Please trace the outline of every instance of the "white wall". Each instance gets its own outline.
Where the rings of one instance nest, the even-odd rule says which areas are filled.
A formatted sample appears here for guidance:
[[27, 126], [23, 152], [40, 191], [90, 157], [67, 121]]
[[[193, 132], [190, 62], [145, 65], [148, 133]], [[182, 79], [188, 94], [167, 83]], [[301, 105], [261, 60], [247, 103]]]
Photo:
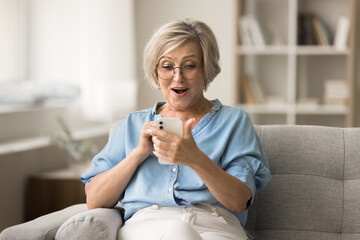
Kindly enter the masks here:
[[184, 0], [180, 1], [172, 0], [135, 0], [136, 34], [137, 77], [139, 82], [138, 103], [138, 108], [145, 108], [152, 107], [156, 101], [163, 99], [162, 95], [160, 91], [152, 88], [151, 85], [144, 80], [144, 74], [142, 68], [142, 53], [145, 46], [154, 31], [159, 27], [167, 22], [187, 17], [203, 21], [211, 27], [217, 38], [220, 52], [222, 71], [210, 86], [205, 95], [210, 99], [218, 98], [224, 104], [233, 104], [234, 93], [233, 89], [235, 76], [234, 55], [234, 44], [235, 34], [234, 30], [235, 14], [235, 0], [227, 0], [223, 1], [215, 0]]
[[87, 117], [98, 120], [115, 118], [119, 115], [123, 115], [135, 110], [136, 102], [136, 83], [134, 66], [135, 62], [134, 47], [134, 17], [133, 0], [83, 0], [84, 21], [85, 23], [82, 29], [84, 33], [82, 44], [84, 44], [83, 65], [83, 95], [85, 113]]
[[59, 80], [68, 82], [78, 84], [82, 76], [81, 70], [82, 42], [82, 21], [83, 15], [81, 9], [81, 1], [65, 0], [30, 0], [28, 3], [27, 33], [28, 31], [27, 42], [27, 78], [37, 80]]
[[[28, 13], [27, 78], [34, 80], [58, 81], [72, 83], [81, 87], [84, 115], [92, 120], [111, 120], [114, 114], [119, 114], [133, 110], [137, 99], [127, 93], [134, 94], [136, 85], [134, 66], [134, 47], [133, 0], [127, 0], [40, 0], [30, 0], [28, 4]], [[127, 101], [127, 105], [119, 104]], [[129, 104], [135, 101], [134, 105]], [[121, 108], [126, 108], [122, 112]]]
[[24, 37], [25, 33], [23, 29], [25, 18], [18, 14], [23, 12], [24, 9], [21, 0], [1, 0], [0, 3], [0, 71], [0, 83], [3, 82], [18, 80], [22, 76], [23, 72], [20, 68], [23, 68], [23, 61], [19, 56], [24, 50]]
[[[5, 79], [12, 80], [39, 80], [49, 82], [57, 82], [68, 83], [81, 87], [82, 97], [82, 103], [60, 108], [46, 108], [35, 111], [16, 111], [9, 113], [5, 113], [0, 110], [0, 143], [19, 138], [27, 138], [38, 134], [44, 129], [54, 129], [56, 115], [62, 115], [72, 127], [86, 126], [88, 120], [100, 122], [112, 121], [136, 109], [136, 91], [134, 43], [134, 17], [133, 0], [23, 0], [0, 0], [0, 20], [4, 20], [7, 15], [6, 22], [10, 27], [1, 29], [0, 34], [4, 31], [14, 36], [10, 39], [0, 38], [0, 51], [2, 46], [10, 46], [10, 50], [0, 54], [0, 82]], [[18, 39], [25, 36], [26, 41]], [[2, 41], [9, 40], [9, 44]], [[4, 67], [9, 71], [2, 71]], [[4, 25], [0, 21], [0, 26]], [[10, 41], [14, 39], [20, 41]], [[26, 43], [24, 47], [22, 41]]]
[[355, 126], [360, 127], [360, 95], [359, 97], [360, 89], [360, 68], [358, 67], [360, 63], [360, 32], [359, 28], [360, 24], [360, 4], [357, 0], [356, 2], [357, 6], [357, 15], [355, 20], [356, 24], [355, 33], [355, 40], [357, 44], [357, 48], [355, 54], [355, 62], [354, 64], [356, 72], [355, 73], [355, 80], [356, 84], [355, 85], [356, 89], [355, 100], [355, 106], [356, 111], [355, 116]]

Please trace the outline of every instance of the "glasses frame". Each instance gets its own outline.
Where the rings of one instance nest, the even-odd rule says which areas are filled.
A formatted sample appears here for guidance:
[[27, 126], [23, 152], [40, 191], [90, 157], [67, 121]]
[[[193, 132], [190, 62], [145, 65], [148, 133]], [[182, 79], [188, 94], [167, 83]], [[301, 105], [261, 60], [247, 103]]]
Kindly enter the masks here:
[[[173, 73], [172, 77], [168, 79], [164, 78], [161, 77], [158, 72], [158, 67], [160, 66], [156, 65], [155, 68], [156, 73], [158, 77], [164, 80], [172, 80], [174, 77], [176, 73], [175, 70], [177, 68], [179, 69], [180, 73], [183, 76], [181, 77], [185, 77], [183, 75], [183, 71], [182, 71], [185, 66], [174, 66], [173, 69]], [[192, 70], [196, 70], [202, 68], [202, 66], [197, 66]]]

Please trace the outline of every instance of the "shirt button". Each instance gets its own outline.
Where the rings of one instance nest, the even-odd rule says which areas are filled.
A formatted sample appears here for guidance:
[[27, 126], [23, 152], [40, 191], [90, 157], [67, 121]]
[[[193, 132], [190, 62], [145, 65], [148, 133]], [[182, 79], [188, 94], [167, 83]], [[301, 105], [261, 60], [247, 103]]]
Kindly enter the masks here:
[[174, 168], [172, 170], [173, 172], [177, 172], [175, 171], [178, 169]]
[[168, 191], [171, 192], [172, 190], [172, 188], [169, 188]]

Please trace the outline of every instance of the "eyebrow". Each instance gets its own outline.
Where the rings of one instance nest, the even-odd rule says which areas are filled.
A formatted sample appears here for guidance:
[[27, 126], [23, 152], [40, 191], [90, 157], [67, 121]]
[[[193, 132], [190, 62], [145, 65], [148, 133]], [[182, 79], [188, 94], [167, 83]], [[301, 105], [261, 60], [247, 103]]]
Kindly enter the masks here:
[[[194, 58], [198, 59], [199, 58], [195, 55], [189, 55], [187, 56], [186, 56], [182, 59]], [[164, 56], [159, 59], [164, 59], [164, 58], [168, 59], [173, 60], [172, 58], [167, 56]]]

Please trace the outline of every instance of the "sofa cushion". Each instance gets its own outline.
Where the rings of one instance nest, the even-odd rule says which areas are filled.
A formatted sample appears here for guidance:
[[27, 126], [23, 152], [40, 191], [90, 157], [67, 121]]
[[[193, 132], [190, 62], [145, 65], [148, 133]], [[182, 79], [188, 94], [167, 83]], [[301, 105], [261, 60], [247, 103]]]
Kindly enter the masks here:
[[344, 180], [344, 144], [343, 129], [339, 128], [333, 128], [316, 126], [262, 126], [261, 137], [261, 141], [269, 162], [271, 173], [274, 175], [278, 174], [307, 175]]
[[48, 214], [27, 222], [10, 227], [1, 232], [0, 239], [3, 240], [10, 239], [14, 240], [37, 239], [49, 240], [54, 238], [59, 228], [66, 220], [72, 216], [81, 212], [87, 211], [86, 204], [77, 204], [59, 211]]
[[344, 239], [349, 240], [360, 239], [360, 156], [359, 152], [360, 146], [360, 128], [351, 128], [347, 129], [341, 128], [314, 126], [255, 126], [267, 156], [273, 177], [268, 186], [257, 193], [254, 203], [250, 208], [248, 222], [246, 227], [257, 240], [269, 239], [286, 240], [284, 239], [335, 240]]
[[281, 174], [283, 175], [274, 175], [272, 180], [266, 188], [258, 193], [256, 225], [257, 230], [265, 230], [269, 229], [276, 230], [297, 230], [313, 232], [317, 231], [331, 233], [337, 233], [341, 232], [341, 226], [343, 207], [343, 182], [335, 179], [330, 179], [314, 176], [308, 176]]
[[360, 239], [360, 153], [359, 155], [360, 147], [360, 128], [355, 129], [345, 129], [344, 132], [345, 161], [344, 178], [344, 204], [343, 227], [342, 232], [347, 234], [341, 239]]
[[122, 226], [123, 222], [120, 208], [113, 208], [109, 209], [105, 208], [99, 208], [91, 210], [76, 215], [70, 218], [65, 222], [61, 225], [54, 239], [65, 240], [78, 239], [115, 239], [117, 238], [117, 233], [118, 229]]

